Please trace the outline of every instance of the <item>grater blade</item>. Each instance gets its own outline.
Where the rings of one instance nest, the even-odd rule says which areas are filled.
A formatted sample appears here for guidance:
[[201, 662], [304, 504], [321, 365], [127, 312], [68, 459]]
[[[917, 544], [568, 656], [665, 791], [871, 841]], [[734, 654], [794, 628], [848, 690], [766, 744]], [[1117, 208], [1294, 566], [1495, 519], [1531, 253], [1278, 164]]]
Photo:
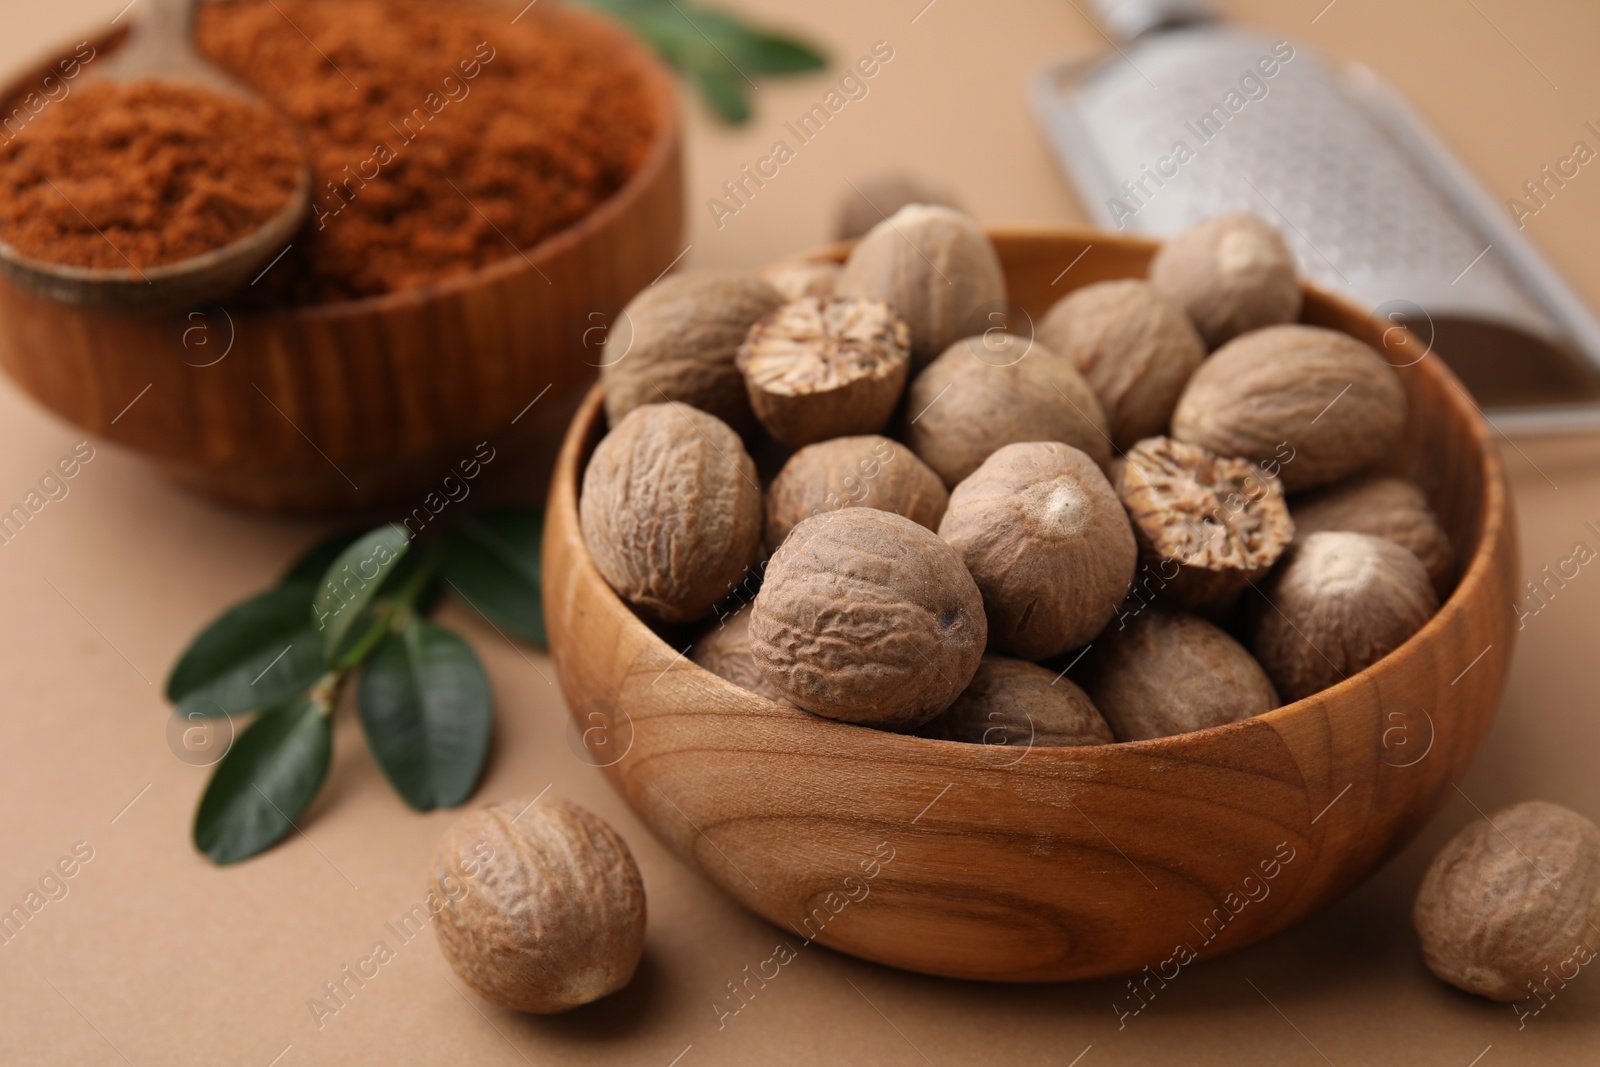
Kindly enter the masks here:
[[1170, 235], [1220, 213], [1248, 210], [1279, 226], [1308, 278], [1357, 300], [1386, 320], [1410, 324], [1456, 371], [1502, 424], [1526, 431], [1600, 424], [1600, 324], [1425, 127], [1370, 72], [1338, 72], [1306, 48], [1229, 26], [1201, 23], [1146, 34], [1115, 53], [1059, 64], [1041, 73], [1034, 101], [1047, 134], [1091, 213], [1106, 227], [1155, 236]]

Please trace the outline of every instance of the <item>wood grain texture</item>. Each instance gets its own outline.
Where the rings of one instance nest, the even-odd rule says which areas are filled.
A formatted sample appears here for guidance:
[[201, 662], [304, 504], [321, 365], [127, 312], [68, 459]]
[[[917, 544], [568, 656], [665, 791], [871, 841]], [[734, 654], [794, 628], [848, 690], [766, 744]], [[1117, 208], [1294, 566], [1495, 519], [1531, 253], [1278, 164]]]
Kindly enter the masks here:
[[[639, 70], [659, 104], [657, 137], [641, 168], [617, 194], [574, 226], [479, 272], [430, 286], [361, 300], [259, 313], [211, 311], [203, 317], [118, 315], [59, 305], [0, 278], [0, 366], [37, 402], [90, 433], [145, 454], [181, 483], [226, 501], [269, 511], [367, 510], [420, 494], [485, 439], [499, 439], [528, 403], [550, 388], [527, 418], [536, 423], [570, 407], [597, 374], [597, 350], [583, 348], [584, 331], [610, 318], [681, 253], [683, 225], [681, 141], [675, 80], [642, 45], [608, 20], [563, 7], [559, 17], [596, 23], [615, 41], [608, 55]], [[0, 90], [2, 100], [43, 74], [43, 65]]]
[[[937, 975], [1005, 981], [1060, 980], [1148, 972], [1172, 978], [1188, 950], [1203, 959], [1250, 944], [1302, 920], [1350, 889], [1416, 832], [1467, 767], [1494, 716], [1512, 649], [1516, 547], [1510, 498], [1489, 429], [1441, 360], [1427, 358], [1398, 369], [1411, 405], [1405, 442], [1389, 465], [1425, 485], [1464, 563], [1459, 585], [1437, 615], [1394, 654], [1327, 691], [1251, 720], [1177, 737], [1091, 748], [1018, 750], [907, 737], [834, 722], [774, 705], [702, 670], [646, 625], [607, 587], [589, 560], [576, 524], [576, 489], [585, 460], [603, 430], [600, 390], [591, 393], [568, 434], [552, 486], [545, 543], [545, 603], [552, 655], [575, 722], [616, 788], [665, 844], [741, 904], [780, 927], [793, 946], [805, 939], [884, 964]], [[1154, 246], [1094, 231], [994, 232], [1013, 300], [1036, 319], [1067, 289], [1107, 278], [1141, 276]], [[1383, 326], [1339, 299], [1308, 289], [1304, 321], [1336, 327], [1379, 346]]]

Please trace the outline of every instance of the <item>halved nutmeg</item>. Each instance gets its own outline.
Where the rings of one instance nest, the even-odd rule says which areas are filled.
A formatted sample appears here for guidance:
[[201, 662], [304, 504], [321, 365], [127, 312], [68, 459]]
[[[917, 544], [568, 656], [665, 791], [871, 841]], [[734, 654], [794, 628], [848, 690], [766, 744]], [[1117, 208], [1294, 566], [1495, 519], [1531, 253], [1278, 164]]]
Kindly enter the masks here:
[[906, 323], [884, 302], [866, 299], [812, 296], [788, 302], [753, 324], [735, 359], [744, 378], [750, 402], [763, 426], [777, 441], [795, 448], [840, 436], [873, 433], [887, 425], [903, 391], [910, 366], [910, 331]]
[[1116, 487], [1131, 519], [1142, 556], [1166, 583], [1160, 592], [1175, 602], [1192, 607], [1215, 602], [1240, 591], [1248, 583], [1264, 576], [1293, 539], [1294, 528], [1280, 483], [1274, 475], [1250, 460], [1217, 456], [1205, 448], [1157, 436], [1140, 442], [1126, 453], [1126, 462]]

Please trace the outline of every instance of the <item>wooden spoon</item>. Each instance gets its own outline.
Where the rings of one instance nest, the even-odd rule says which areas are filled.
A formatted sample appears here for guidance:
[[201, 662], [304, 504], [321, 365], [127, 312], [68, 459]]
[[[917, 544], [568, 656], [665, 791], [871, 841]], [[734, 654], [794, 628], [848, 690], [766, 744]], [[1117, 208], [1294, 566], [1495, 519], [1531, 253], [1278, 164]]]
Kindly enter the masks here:
[[[307, 161], [286, 206], [253, 233], [230, 244], [183, 260], [146, 268], [90, 268], [49, 262], [24, 255], [0, 240], [0, 274], [23, 287], [60, 302], [109, 311], [159, 313], [217, 297], [242, 284], [283, 251], [309, 210], [312, 175]], [[261, 100], [254, 92], [203, 58], [193, 46], [192, 29], [197, 0], [138, 0], [136, 19], [117, 51], [94, 64], [92, 78], [114, 82], [157, 81], [196, 85], [256, 104]]]

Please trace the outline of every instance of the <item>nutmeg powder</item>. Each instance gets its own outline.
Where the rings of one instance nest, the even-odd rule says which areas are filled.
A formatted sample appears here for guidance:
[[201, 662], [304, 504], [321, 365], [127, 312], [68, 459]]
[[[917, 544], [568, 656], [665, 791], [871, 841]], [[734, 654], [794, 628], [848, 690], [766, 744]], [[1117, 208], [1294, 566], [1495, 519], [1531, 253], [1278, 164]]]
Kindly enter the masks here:
[[287, 205], [304, 161], [292, 127], [266, 106], [228, 97], [198, 86], [152, 82], [121, 84], [93, 81], [50, 106], [18, 136], [0, 146], [0, 238], [25, 256], [48, 262], [99, 269], [142, 269], [187, 259], [250, 235]]
[[640, 79], [610, 56], [610, 40], [561, 10], [472, 0], [229, 0], [200, 7], [196, 39], [203, 53], [250, 85], [300, 123], [312, 149], [314, 215], [288, 255], [254, 289], [277, 302], [329, 302], [369, 296], [436, 283], [514, 256], [576, 222], [621, 188], [642, 162], [655, 131], [654, 105]]

